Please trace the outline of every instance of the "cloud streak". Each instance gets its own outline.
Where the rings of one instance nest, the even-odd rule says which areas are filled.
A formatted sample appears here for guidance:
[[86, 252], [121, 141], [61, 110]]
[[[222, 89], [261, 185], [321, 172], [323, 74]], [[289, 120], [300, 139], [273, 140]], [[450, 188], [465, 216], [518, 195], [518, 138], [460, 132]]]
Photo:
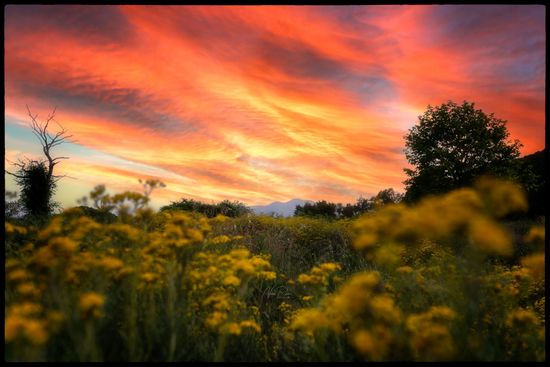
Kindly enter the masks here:
[[[525, 154], [544, 148], [544, 97], [545, 55], [544, 8], [540, 6], [246, 6], [11, 6], [6, 7], [5, 36], [5, 115], [25, 121], [25, 103], [44, 115], [54, 106], [58, 107], [58, 120], [77, 137], [79, 144], [125, 160], [164, 171], [169, 185], [162, 197], [173, 201], [185, 196], [208, 200], [234, 199], [253, 205], [297, 197], [350, 202], [388, 187], [402, 189], [405, 165], [403, 137], [429, 103], [433, 105], [452, 99], [473, 101], [484, 110], [508, 121], [512, 137], [522, 140]], [[83, 182], [133, 179], [143, 171], [99, 160], [87, 162], [90, 174]], [[68, 163], [64, 168], [72, 176], [84, 171]], [[6, 140], [6, 149], [17, 143]]]

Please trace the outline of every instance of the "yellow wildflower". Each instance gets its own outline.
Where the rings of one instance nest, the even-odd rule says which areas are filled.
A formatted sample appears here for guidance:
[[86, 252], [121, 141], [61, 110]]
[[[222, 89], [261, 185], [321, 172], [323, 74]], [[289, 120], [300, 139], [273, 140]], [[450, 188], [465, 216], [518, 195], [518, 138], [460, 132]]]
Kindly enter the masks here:
[[39, 240], [44, 240], [54, 235], [60, 234], [62, 229], [62, 218], [60, 217], [56, 217], [51, 220], [51, 222], [44, 229], [38, 232], [37, 236]]
[[17, 286], [17, 290], [21, 295], [26, 296], [38, 296], [40, 293], [39, 289], [37, 289], [33, 283], [22, 283]]
[[401, 266], [396, 269], [396, 272], [401, 273], [409, 273], [413, 272], [413, 268], [409, 266]]
[[534, 326], [538, 325], [540, 322], [536, 315], [533, 311], [525, 309], [519, 308], [509, 313], [506, 319], [506, 325], [511, 328], [516, 329], [530, 330]]
[[527, 202], [524, 190], [521, 186], [515, 183], [488, 177], [484, 177], [476, 181], [475, 188], [485, 200], [488, 208], [494, 216], [498, 218], [503, 217], [512, 212], [523, 212], [527, 210]]
[[220, 244], [229, 242], [231, 240], [230, 237], [229, 237], [225, 235], [219, 235], [221, 236], [217, 236], [213, 238], [212, 237], [211, 243], [216, 244]]
[[39, 320], [31, 319], [27, 319], [23, 324], [24, 334], [27, 339], [34, 345], [39, 345], [43, 344], [47, 341], [49, 336], [46, 330], [46, 322]]
[[55, 237], [51, 239], [50, 239], [48, 243], [54, 250], [64, 253], [70, 253], [76, 250], [78, 246], [74, 241], [67, 237]]
[[471, 223], [469, 229], [469, 234], [475, 246], [487, 253], [492, 254], [507, 256], [511, 255], [513, 251], [512, 242], [509, 234], [502, 228], [495, 223], [483, 217], [479, 217]]
[[545, 228], [542, 226], [533, 226], [525, 237], [525, 242], [531, 244], [544, 244], [545, 240]]
[[521, 264], [528, 269], [529, 269], [533, 276], [534, 277], [539, 279], [544, 278], [545, 274], [545, 252], [539, 252], [534, 254], [526, 256], [521, 259]]
[[105, 256], [99, 260], [99, 265], [103, 267], [108, 271], [114, 271], [119, 269], [123, 267], [124, 263], [119, 259], [115, 257], [107, 256]]
[[228, 334], [235, 335], [240, 335], [242, 331], [242, 330], [239, 324], [233, 322], [226, 325], [225, 324], [224, 331], [227, 332]]
[[258, 333], [262, 332], [261, 331], [261, 328], [255, 321], [251, 320], [243, 320], [245, 321], [241, 321], [239, 325], [241, 328], [245, 328], [250, 329]]
[[386, 295], [379, 295], [374, 297], [370, 301], [370, 307], [372, 311], [373, 316], [378, 319], [384, 321], [388, 323], [399, 323], [401, 319], [401, 312], [394, 304], [394, 300], [390, 296]]
[[376, 360], [374, 361], [382, 360], [388, 352], [392, 338], [391, 334], [388, 329], [380, 325], [376, 325], [371, 331], [363, 329], [356, 332], [352, 335], [352, 344], [362, 356], [370, 360]]
[[198, 242], [202, 242], [204, 239], [203, 233], [198, 230], [192, 228], [188, 228], [186, 232], [187, 237], [193, 242], [198, 243]]
[[410, 340], [410, 344], [416, 360], [429, 361], [437, 361], [450, 360], [455, 356], [456, 351], [452, 337], [447, 327], [439, 324], [432, 323], [414, 332]]
[[210, 327], [211, 328], [215, 328], [222, 323], [227, 319], [227, 314], [219, 311], [214, 311], [205, 321], [206, 325]]
[[259, 273], [259, 277], [266, 280], [272, 280], [276, 279], [276, 273], [272, 271], [267, 271]]
[[105, 297], [95, 292], [89, 292], [82, 294], [80, 298], [79, 305], [81, 312], [82, 317], [86, 319], [90, 317], [97, 318], [101, 317], [101, 309], [105, 301]]
[[10, 281], [16, 282], [25, 280], [29, 278], [29, 274], [23, 269], [16, 269], [16, 270], [9, 272], [7, 276], [7, 279]]
[[224, 278], [223, 284], [229, 286], [238, 286], [241, 284], [241, 280], [237, 277], [233, 275], [230, 275]]
[[18, 337], [19, 333], [23, 331], [23, 326], [25, 319], [18, 315], [8, 315], [5, 319], [5, 342], [8, 343], [13, 341]]
[[141, 274], [140, 279], [147, 283], [151, 283], [155, 281], [158, 277], [155, 273], [149, 272], [145, 272], [147, 273]]
[[19, 266], [20, 265], [20, 261], [14, 258], [10, 258], [5, 260], [5, 270], [8, 271], [13, 269]]
[[310, 333], [316, 330], [321, 328], [330, 327], [331, 325], [325, 314], [321, 311], [316, 309], [302, 309], [297, 311], [291, 323], [291, 328], [293, 329], [305, 331], [306, 333]]
[[8, 222], [5, 222], [5, 233], [8, 234], [14, 233], [21, 234], [23, 235], [27, 233], [27, 228], [20, 226], [14, 225]]
[[18, 304], [14, 304], [9, 307], [8, 312], [13, 315], [24, 316], [22, 317], [34, 316], [38, 315], [43, 309], [41, 305], [37, 303], [33, 302], [27, 302], [29, 301]]

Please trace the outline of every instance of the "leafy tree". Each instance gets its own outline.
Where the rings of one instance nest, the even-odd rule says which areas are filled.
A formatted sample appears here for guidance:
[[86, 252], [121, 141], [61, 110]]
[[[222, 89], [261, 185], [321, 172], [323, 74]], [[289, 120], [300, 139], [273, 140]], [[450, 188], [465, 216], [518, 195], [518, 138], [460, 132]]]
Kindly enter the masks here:
[[224, 200], [216, 205], [219, 213], [228, 217], [236, 217], [244, 215], [251, 213], [251, 210], [244, 204], [237, 201], [233, 202], [228, 200]]
[[372, 210], [373, 209], [372, 198], [367, 198], [359, 197], [356, 202], [354, 206], [356, 211], [355, 215], [359, 215], [367, 212]]
[[506, 127], [506, 121], [495, 118], [493, 113], [487, 115], [482, 110], [474, 108], [474, 104], [464, 101], [462, 106], [451, 101], [435, 107], [429, 106], [424, 114], [419, 117], [419, 123], [411, 128], [405, 137], [406, 143], [405, 155], [407, 159], [414, 169], [405, 169], [405, 173], [410, 177], [405, 181], [406, 187], [405, 199], [410, 202], [414, 201], [427, 194], [443, 193], [453, 189], [471, 184], [474, 179], [483, 174], [492, 174], [498, 176], [509, 176], [513, 164], [513, 160], [519, 156], [521, 144], [518, 140], [512, 142], [508, 141], [509, 132]]
[[393, 203], [398, 203], [402, 201], [404, 195], [395, 191], [393, 188], [389, 188], [379, 191], [377, 195], [371, 198], [371, 202], [373, 206], [379, 206], [388, 204]]
[[345, 206], [341, 204], [338, 204], [337, 213], [339, 217], [344, 218], [351, 218], [357, 215], [357, 207], [353, 204], [349, 204], [349, 203], [345, 205]]

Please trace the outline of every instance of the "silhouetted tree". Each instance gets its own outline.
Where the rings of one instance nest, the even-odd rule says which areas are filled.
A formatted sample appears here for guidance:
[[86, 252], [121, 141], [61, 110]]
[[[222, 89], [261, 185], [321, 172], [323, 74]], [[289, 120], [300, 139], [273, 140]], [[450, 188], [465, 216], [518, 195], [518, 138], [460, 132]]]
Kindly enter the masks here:
[[405, 137], [406, 145], [405, 153], [407, 159], [414, 169], [405, 169], [405, 173], [410, 177], [405, 181], [406, 187], [405, 199], [410, 202], [416, 200], [424, 195], [447, 192], [453, 189], [471, 184], [474, 179], [483, 174], [491, 174], [499, 176], [509, 176], [513, 160], [519, 156], [520, 141], [516, 140], [512, 142], [507, 141], [509, 133], [505, 125], [506, 121], [495, 118], [492, 113], [488, 115], [481, 110], [474, 108], [474, 103], [464, 102], [462, 106], [450, 101], [436, 107], [428, 106], [426, 112], [419, 117], [419, 123], [411, 128]]
[[326, 217], [327, 218], [337, 218], [337, 212], [338, 204], [324, 201], [318, 201], [314, 203], [304, 203], [304, 206], [298, 205], [296, 206], [294, 214], [296, 216]]
[[367, 198], [359, 197], [356, 202], [354, 206], [355, 206], [356, 214], [354, 215], [359, 215], [369, 211], [373, 209], [373, 207], [372, 200]]
[[347, 203], [345, 206], [341, 204], [338, 204], [337, 213], [339, 217], [344, 218], [351, 218], [357, 215], [358, 213], [357, 208], [355, 205]]
[[[56, 204], [52, 202], [52, 198], [55, 191], [57, 181], [63, 176], [54, 175], [54, 167], [58, 164], [60, 160], [69, 158], [64, 156], [52, 157], [52, 149], [61, 144], [70, 141], [71, 135], [67, 135], [67, 131], [58, 123], [54, 119], [56, 110], [49, 114], [45, 122], [41, 123], [37, 121], [38, 115], [33, 115], [27, 105], [27, 110], [31, 120], [30, 126], [34, 135], [38, 138], [46, 159], [42, 160], [33, 160], [24, 158], [12, 163], [19, 170], [15, 173], [5, 170], [5, 172], [15, 177], [16, 182], [21, 190], [21, 195], [20, 199], [27, 213], [32, 216], [43, 216], [51, 213]], [[51, 122], [55, 122], [60, 127], [59, 131], [52, 135], [48, 130]]]
[[395, 191], [393, 188], [390, 188], [379, 191], [377, 195], [371, 198], [371, 201], [373, 205], [375, 205], [379, 206], [388, 204], [393, 203], [398, 203], [402, 201], [404, 195]]
[[46, 216], [52, 212], [54, 207], [54, 203], [52, 203], [52, 197], [55, 191], [56, 185], [54, 181], [48, 178], [48, 170], [44, 162], [31, 161], [23, 168], [18, 171], [19, 174], [16, 177], [16, 182], [21, 189], [20, 200], [29, 215], [36, 217]]
[[528, 202], [528, 215], [533, 216], [546, 215], [546, 201], [547, 197], [546, 182], [546, 166], [545, 149], [523, 157], [516, 160], [517, 165], [514, 177], [524, 188], [526, 191]]

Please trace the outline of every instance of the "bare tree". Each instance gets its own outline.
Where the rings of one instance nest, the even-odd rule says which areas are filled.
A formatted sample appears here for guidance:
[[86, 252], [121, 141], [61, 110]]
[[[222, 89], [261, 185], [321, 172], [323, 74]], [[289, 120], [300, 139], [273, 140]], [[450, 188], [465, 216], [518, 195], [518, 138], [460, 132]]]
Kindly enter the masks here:
[[[38, 115], [33, 115], [27, 105], [26, 107], [31, 121], [30, 126], [34, 135], [39, 139], [45, 159], [39, 160], [35, 160], [27, 158], [18, 158], [18, 162], [9, 162], [18, 169], [16, 173], [5, 170], [5, 172], [15, 177], [18, 184], [22, 190], [22, 200], [28, 202], [25, 205], [29, 212], [34, 212], [28, 205], [34, 205], [29, 198], [24, 198], [33, 192], [33, 200], [36, 200], [35, 193], [44, 192], [41, 196], [45, 195], [43, 204], [50, 208], [50, 199], [55, 189], [56, 182], [66, 175], [54, 175], [54, 168], [61, 160], [70, 158], [62, 156], [54, 157], [52, 153], [53, 148], [65, 142], [72, 142], [72, 135], [68, 135], [67, 130], [55, 120], [56, 108], [49, 114], [44, 122], [37, 121]], [[48, 130], [52, 122], [59, 126], [59, 130], [52, 134]], [[44, 177], [37, 181], [35, 182], [36, 177]], [[42, 169], [44, 174], [39, 174]]]

